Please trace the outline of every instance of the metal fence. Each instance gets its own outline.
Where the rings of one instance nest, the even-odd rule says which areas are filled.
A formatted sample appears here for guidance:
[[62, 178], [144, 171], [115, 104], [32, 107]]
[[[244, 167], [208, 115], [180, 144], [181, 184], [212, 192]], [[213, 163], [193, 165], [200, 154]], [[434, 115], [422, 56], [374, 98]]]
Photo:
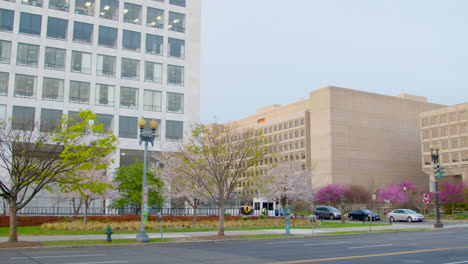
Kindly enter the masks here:
[[[77, 213], [73, 207], [26, 207], [17, 212], [19, 216], [80, 216], [84, 215], [84, 208], [81, 208]], [[106, 216], [119, 215], [131, 215], [140, 214], [140, 211], [136, 208], [118, 208], [90, 207], [88, 210], [88, 215]], [[189, 216], [193, 215], [193, 208], [148, 208], [148, 215], [157, 215], [159, 212], [162, 215]], [[196, 212], [198, 216], [208, 216], [213, 215], [217, 216], [219, 212], [218, 208], [197, 208]], [[240, 211], [239, 208], [225, 208], [225, 215], [239, 215]]]

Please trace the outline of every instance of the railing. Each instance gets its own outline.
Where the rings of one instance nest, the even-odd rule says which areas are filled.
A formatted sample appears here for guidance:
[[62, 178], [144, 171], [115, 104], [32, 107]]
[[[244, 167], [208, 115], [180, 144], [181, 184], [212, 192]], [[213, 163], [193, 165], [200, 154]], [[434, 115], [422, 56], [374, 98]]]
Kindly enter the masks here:
[[[83, 206], [76, 214], [74, 207], [26, 207], [17, 212], [19, 216], [30, 216], [34, 215], [39, 216], [80, 216], [84, 215], [84, 210]], [[106, 216], [119, 215], [133, 215], [141, 213], [137, 208], [123, 208], [119, 209], [98, 207], [90, 207], [88, 210], [88, 215]], [[149, 215], [156, 215], [160, 212], [162, 215], [185, 216], [193, 216], [193, 208], [149, 208], [148, 211]], [[197, 208], [197, 216], [205, 216], [218, 215], [218, 208]], [[239, 214], [239, 208], [225, 208], [225, 214], [234, 216]], [[4, 208], [0, 214], [8, 212], [8, 208]]]

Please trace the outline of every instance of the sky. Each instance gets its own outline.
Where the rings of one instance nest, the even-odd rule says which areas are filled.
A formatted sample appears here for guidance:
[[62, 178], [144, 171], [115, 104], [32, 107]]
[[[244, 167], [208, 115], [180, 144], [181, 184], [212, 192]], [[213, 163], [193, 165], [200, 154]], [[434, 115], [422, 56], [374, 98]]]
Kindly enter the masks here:
[[394, 96], [404, 93], [427, 97], [429, 102], [451, 105], [468, 102], [468, 1], [464, 0], [251, 0], [202, 0], [201, 55], [201, 119], [202, 123], [218, 122], [222, 123], [232, 121], [255, 114], [256, 109], [273, 104], [284, 105], [308, 98], [310, 92], [329, 85]]

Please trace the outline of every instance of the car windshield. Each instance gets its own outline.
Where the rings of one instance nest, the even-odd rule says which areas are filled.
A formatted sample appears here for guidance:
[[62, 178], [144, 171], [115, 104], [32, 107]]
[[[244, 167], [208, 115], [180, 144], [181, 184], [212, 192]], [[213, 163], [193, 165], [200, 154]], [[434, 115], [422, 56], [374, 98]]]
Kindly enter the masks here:
[[408, 210], [404, 210], [408, 213], [411, 214], [416, 214], [418, 213], [412, 210], [406, 209]]
[[332, 212], [338, 212], [340, 211], [335, 208], [330, 208], [328, 209]]
[[369, 214], [373, 213], [369, 210], [366, 209], [362, 210], [365, 214]]

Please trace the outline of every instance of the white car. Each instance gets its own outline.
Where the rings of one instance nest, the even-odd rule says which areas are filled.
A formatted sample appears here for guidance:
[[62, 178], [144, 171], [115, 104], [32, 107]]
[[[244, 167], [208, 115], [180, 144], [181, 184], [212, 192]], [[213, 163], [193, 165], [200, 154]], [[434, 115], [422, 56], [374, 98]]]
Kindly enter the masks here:
[[408, 209], [396, 209], [388, 213], [387, 218], [388, 220], [392, 222], [397, 221], [404, 221], [413, 222], [420, 221], [420, 222], [424, 221], [424, 216], [412, 210]]

